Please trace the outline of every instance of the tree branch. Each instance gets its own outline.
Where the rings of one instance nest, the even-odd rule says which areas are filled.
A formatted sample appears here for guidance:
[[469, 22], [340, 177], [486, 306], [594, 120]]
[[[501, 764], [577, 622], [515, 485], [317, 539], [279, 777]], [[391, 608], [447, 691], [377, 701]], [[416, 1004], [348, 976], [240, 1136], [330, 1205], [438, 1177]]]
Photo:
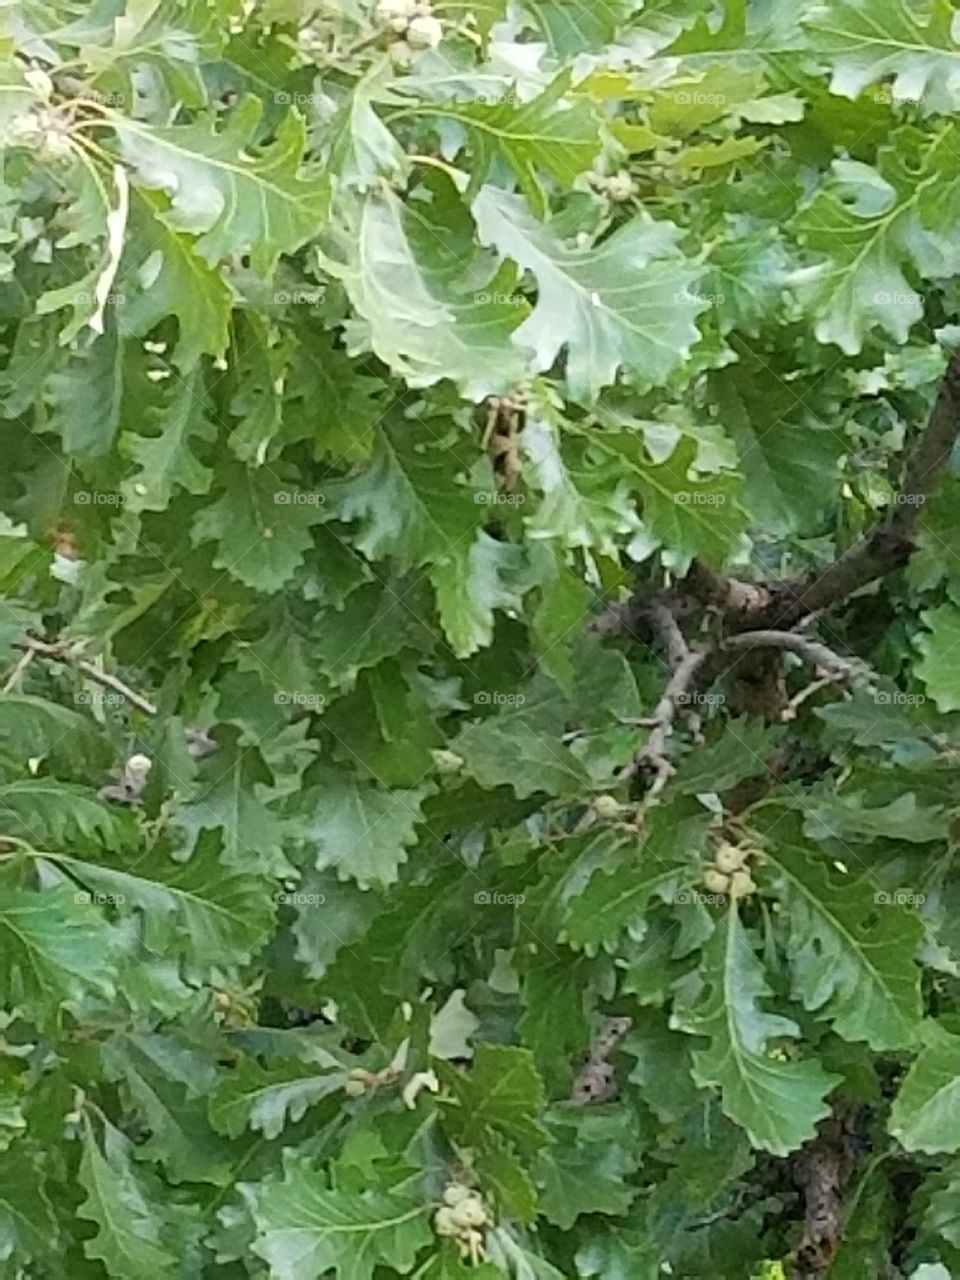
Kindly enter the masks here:
[[606, 1018], [590, 1049], [589, 1055], [574, 1080], [570, 1097], [572, 1103], [580, 1105], [611, 1101], [616, 1097], [616, 1084], [613, 1064], [611, 1059], [620, 1043], [632, 1027], [632, 1019], [627, 1016]]
[[949, 463], [960, 424], [960, 351], [952, 353], [926, 427], [908, 450], [901, 489], [889, 514], [839, 558], [795, 581], [772, 589], [770, 602], [741, 616], [739, 623], [745, 629], [792, 626], [804, 616], [820, 612], [844, 600], [858, 590], [904, 566], [914, 552], [922, 508], [933, 493]]
[[654, 771], [654, 779], [645, 798], [646, 804], [655, 799], [666, 785], [675, 769], [667, 754], [667, 743], [677, 716], [689, 699], [689, 694], [699, 670], [705, 659], [705, 654], [687, 649], [684, 657], [675, 669], [653, 714], [654, 725], [645, 744], [620, 774], [618, 781], [626, 781], [647, 767]]
[[843, 657], [824, 644], [796, 632], [775, 630], [758, 630], [741, 632], [722, 641], [719, 646], [722, 651], [739, 651], [757, 648], [776, 648], [789, 651], [828, 674], [834, 679], [846, 683], [851, 683], [866, 676], [867, 672], [863, 665], [856, 660]]
[[16, 643], [15, 647], [26, 653], [30, 653], [49, 660], [71, 665], [95, 682], [118, 693], [132, 704], [149, 715], [157, 715], [157, 707], [145, 697], [137, 692], [117, 677], [100, 669], [87, 660], [72, 657], [63, 644], [45, 642], [28, 637]]

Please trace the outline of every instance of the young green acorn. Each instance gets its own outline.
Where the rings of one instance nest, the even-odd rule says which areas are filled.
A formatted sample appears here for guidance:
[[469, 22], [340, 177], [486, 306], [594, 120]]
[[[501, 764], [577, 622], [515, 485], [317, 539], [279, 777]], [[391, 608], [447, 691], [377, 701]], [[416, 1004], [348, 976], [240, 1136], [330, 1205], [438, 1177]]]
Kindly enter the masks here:
[[728, 890], [730, 882], [727, 876], [723, 874], [714, 867], [710, 867], [704, 872], [703, 879], [704, 885], [709, 892], [717, 894], [725, 895]]
[[740, 870], [744, 866], [747, 859], [746, 851], [739, 847], [725, 842], [718, 846], [715, 856], [715, 864], [718, 870], [728, 875]]

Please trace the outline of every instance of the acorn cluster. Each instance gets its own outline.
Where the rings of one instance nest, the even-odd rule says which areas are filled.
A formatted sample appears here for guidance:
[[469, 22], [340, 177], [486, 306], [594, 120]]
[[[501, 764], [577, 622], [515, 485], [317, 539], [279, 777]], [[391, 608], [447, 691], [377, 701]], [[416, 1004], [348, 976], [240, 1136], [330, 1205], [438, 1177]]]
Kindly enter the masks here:
[[746, 897], [755, 892], [756, 886], [749, 872], [748, 863], [752, 850], [723, 841], [717, 847], [713, 864], [703, 874], [703, 884], [709, 892], [728, 896], [735, 901]]
[[436, 48], [441, 42], [443, 32], [440, 20], [433, 14], [429, 0], [378, 0], [375, 12], [376, 20], [414, 49]]
[[443, 1203], [434, 1216], [434, 1228], [437, 1235], [456, 1239], [463, 1254], [476, 1263], [483, 1255], [483, 1228], [490, 1222], [490, 1215], [479, 1192], [458, 1182], [452, 1182], [443, 1190]]

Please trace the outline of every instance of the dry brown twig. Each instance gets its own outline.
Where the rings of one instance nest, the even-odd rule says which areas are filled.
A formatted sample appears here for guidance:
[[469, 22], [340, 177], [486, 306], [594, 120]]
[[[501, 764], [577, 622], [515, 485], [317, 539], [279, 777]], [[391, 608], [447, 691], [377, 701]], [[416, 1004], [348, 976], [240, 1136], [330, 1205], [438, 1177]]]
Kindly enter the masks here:
[[15, 647], [27, 654], [72, 666], [95, 682], [119, 694], [136, 707], [149, 715], [156, 715], [158, 710], [155, 704], [114, 675], [104, 671], [91, 662], [73, 655], [66, 644], [45, 642], [29, 637], [17, 642]]

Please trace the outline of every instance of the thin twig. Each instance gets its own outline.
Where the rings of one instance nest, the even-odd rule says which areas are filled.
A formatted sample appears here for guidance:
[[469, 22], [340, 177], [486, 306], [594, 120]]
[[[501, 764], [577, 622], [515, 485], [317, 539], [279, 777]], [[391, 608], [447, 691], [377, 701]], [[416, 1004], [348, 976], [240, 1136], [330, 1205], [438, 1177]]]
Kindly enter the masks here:
[[35, 655], [33, 650], [27, 649], [21, 653], [16, 664], [4, 685], [2, 691], [3, 695], [9, 693], [18, 685], [23, 674], [33, 659]]
[[117, 677], [102, 670], [87, 660], [72, 657], [62, 644], [45, 642], [28, 637], [17, 643], [15, 647], [27, 653], [50, 660], [73, 666], [93, 681], [120, 694], [133, 705], [149, 715], [157, 715], [157, 706]]
[[754, 648], [777, 648], [791, 652], [837, 679], [849, 683], [865, 677], [866, 669], [856, 660], [843, 657], [823, 643], [793, 631], [771, 630], [745, 631], [721, 641], [720, 648], [726, 651], [748, 650]]
[[[690, 652], [689, 647], [673, 612], [663, 600], [656, 600], [644, 610], [644, 615], [656, 640], [664, 651], [671, 669], [675, 671], [683, 664]], [[689, 704], [679, 709], [685, 724], [692, 734], [695, 741], [702, 742], [700, 715]]]
[[646, 804], [656, 799], [674, 772], [674, 767], [666, 753], [667, 745], [677, 714], [682, 710], [698, 671], [705, 658], [704, 653], [689, 650], [674, 671], [653, 714], [654, 725], [645, 744], [630, 763], [621, 772], [618, 781], [627, 781], [645, 768], [653, 768], [655, 776], [645, 798]]
[[795, 694], [789, 701], [781, 713], [780, 719], [785, 722], [791, 721], [796, 718], [799, 708], [811, 697], [825, 688], [835, 688], [838, 683], [837, 676], [827, 675], [811, 682]]

